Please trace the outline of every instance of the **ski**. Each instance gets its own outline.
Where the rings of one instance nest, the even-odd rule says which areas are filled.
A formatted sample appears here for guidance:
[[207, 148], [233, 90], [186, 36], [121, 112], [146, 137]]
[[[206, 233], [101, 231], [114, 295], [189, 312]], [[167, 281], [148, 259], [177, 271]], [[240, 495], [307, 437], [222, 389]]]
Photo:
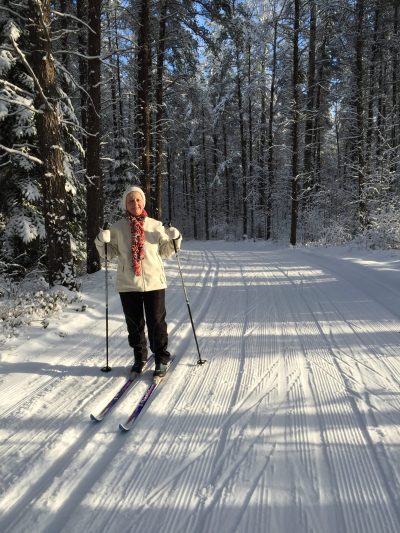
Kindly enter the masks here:
[[[131, 414], [124, 423], [120, 423], [119, 426], [120, 431], [124, 432], [128, 432], [131, 428], [139, 415], [159, 385], [165, 378], [166, 376], [162, 377], [154, 377], [152, 383], [148, 387], [146, 391], [134, 409]], [[170, 368], [174, 358], [172, 358], [167, 368], [167, 373]]]
[[[128, 390], [140, 374], [135, 373], [131, 373], [124, 383], [108, 404], [104, 407], [100, 413], [96, 415], [90, 413], [90, 419], [93, 421], [98, 422], [102, 421], [104, 417], [108, 414], [115, 405], [124, 395]], [[154, 358], [154, 353], [148, 359], [144, 367], [143, 366], [143, 371], [147, 370], [153, 362]]]

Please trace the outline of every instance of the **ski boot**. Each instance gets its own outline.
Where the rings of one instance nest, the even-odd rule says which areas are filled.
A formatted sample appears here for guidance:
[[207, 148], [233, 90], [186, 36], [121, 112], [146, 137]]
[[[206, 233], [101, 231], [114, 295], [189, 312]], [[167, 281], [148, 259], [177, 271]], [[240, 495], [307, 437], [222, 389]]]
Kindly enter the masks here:
[[155, 370], [153, 374], [154, 377], [158, 377], [161, 378], [165, 376], [167, 371], [168, 365], [166, 364], [157, 362], [155, 368]]

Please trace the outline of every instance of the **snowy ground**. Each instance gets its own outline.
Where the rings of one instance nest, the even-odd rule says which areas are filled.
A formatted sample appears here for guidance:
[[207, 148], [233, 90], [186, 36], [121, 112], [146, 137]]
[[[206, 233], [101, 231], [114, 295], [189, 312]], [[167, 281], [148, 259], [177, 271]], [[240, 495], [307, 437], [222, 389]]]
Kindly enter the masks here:
[[98, 371], [105, 361], [104, 272], [85, 278], [82, 291], [86, 312], [79, 312], [80, 305], [72, 305], [44, 330], [38, 325], [24, 328], [20, 336], [2, 346], [0, 386], [1, 423], [0, 432], [0, 531], [5, 532], [168, 532], [375, 533], [400, 532], [400, 253], [336, 249], [296, 249], [268, 246], [264, 243], [217, 243], [186, 243], [181, 260], [203, 357], [209, 361], [205, 366], [196, 366], [197, 356], [175, 259], [169, 261], [168, 317], [171, 347], [178, 362], [130, 433], [120, 434], [118, 428], [141, 396], [150, 378], [150, 373], [141, 378], [127, 396], [104, 421], [96, 425], [89, 420], [90, 412], [98, 412], [123, 382], [131, 357], [118, 297], [110, 290], [110, 375]]

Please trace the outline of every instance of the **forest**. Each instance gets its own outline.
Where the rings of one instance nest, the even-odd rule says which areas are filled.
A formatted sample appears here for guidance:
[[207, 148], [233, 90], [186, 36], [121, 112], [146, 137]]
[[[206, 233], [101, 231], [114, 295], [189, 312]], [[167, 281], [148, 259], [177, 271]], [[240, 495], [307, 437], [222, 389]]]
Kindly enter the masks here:
[[120, 198], [127, 185], [139, 184], [146, 193], [148, 215], [178, 226], [185, 239], [208, 239], [282, 241], [291, 245], [360, 243], [369, 247], [400, 248], [399, 192], [400, 186], [400, 59], [399, 0], [56, 0], [0, 0], [0, 276], [14, 282], [30, 276], [42, 276], [50, 286], [78, 287], [79, 274], [96, 272], [101, 266], [93, 241], [100, 228], [121, 217]]

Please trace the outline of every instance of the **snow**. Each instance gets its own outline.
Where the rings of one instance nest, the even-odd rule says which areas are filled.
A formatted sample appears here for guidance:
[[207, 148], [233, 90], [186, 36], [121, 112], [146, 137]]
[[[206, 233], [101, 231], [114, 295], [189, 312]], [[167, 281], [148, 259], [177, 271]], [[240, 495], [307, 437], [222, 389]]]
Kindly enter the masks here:
[[[105, 364], [104, 271], [82, 278], [82, 300], [50, 319], [46, 330], [38, 324], [22, 328], [19, 336], [4, 343], [1, 355], [1, 397], [0, 530], [4, 532], [124, 532], [139, 531], [190, 532], [369, 533], [400, 531], [400, 350], [400, 253], [396, 251], [370, 251], [353, 248], [295, 248], [248, 242], [236, 243], [216, 242], [186, 242], [181, 253], [181, 264], [205, 366], [196, 366], [197, 355], [175, 258], [167, 262], [168, 281], [167, 306], [171, 348], [178, 361], [128, 434], [118, 433], [118, 423], [124, 421], [143, 393], [151, 378], [148, 372], [100, 424], [89, 421], [89, 414], [99, 412], [122, 384], [132, 359], [118, 297], [111, 288], [109, 296], [109, 335], [111, 374], [98, 371]], [[110, 277], [115, 279], [115, 267], [110, 265]]]
[[8, 34], [9, 37], [14, 41], [18, 41], [21, 34], [21, 30], [15, 25], [13, 21], [11, 21], [7, 26], [6, 30]]
[[13, 65], [14, 62], [12, 54], [8, 51], [4, 50], [0, 50], [0, 75], [3, 76], [10, 70]]

